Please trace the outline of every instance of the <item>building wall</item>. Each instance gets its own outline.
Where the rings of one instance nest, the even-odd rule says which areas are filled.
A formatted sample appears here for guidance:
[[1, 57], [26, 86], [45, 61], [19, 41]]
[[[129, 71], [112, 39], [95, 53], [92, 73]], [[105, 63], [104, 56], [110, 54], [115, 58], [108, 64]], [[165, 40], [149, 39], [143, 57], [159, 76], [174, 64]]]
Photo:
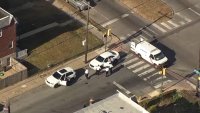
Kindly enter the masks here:
[[[0, 38], [0, 58], [1, 58], [16, 52], [16, 27], [14, 19], [13, 19], [10, 25], [5, 27], [1, 29], [2, 33], [2, 36]], [[12, 45], [12, 49], [11, 47]]]
[[0, 67], [3, 67], [9, 65], [9, 63], [8, 62], [10, 57], [16, 58], [16, 25], [14, 19], [13, 19], [10, 25], [5, 27], [1, 29], [0, 29], [1, 31], [0, 32], [2, 32], [0, 39]]

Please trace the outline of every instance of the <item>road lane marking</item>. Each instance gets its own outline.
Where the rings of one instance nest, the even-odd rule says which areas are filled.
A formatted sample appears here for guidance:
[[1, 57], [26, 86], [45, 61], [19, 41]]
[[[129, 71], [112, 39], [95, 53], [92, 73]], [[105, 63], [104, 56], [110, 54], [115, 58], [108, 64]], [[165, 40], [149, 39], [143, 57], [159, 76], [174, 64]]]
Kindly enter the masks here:
[[147, 80], [154, 76], [159, 74], [159, 72], [155, 72], [155, 73], [145, 78], [147, 79]]
[[125, 66], [139, 59], [140, 58], [136, 57], [132, 59], [124, 63], [123, 62], [124, 66]]
[[163, 22], [160, 24], [162, 25], [170, 30], [173, 28], [171, 27], [165, 23]]
[[159, 34], [157, 33], [148, 27], [146, 29], [157, 35]]
[[[162, 86], [162, 82], [158, 84], [153, 87], [156, 88], [156, 89], [161, 87]], [[172, 80], [168, 80], [163, 82], [163, 86], [171, 82], [172, 82]]]
[[163, 32], [167, 32], [167, 31], [158, 25], [154, 23], [155, 24], [151, 24], [159, 30]]
[[140, 71], [149, 67], [151, 66], [149, 64], [145, 64], [145, 65], [132, 71], [134, 73], [136, 73]]
[[101, 25], [104, 27], [105, 27], [116, 22], [117, 21], [130, 15], [128, 14], [124, 14], [122, 15], [118, 18], [113, 19]]
[[131, 57], [133, 57], [133, 54], [129, 54], [126, 56], [126, 60], [127, 59]]
[[177, 14], [176, 12], [177, 15], [181, 17], [188, 22], [191, 22], [192, 20], [183, 15], [178, 12]]
[[124, 91], [125, 91], [126, 94], [130, 94], [132, 92], [129, 91], [121, 85], [114, 81], [113, 80], [113, 84], [120, 89]]
[[186, 23], [182, 21], [178, 22], [182, 25], [184, 25]]
[[144, 61], [140, 61], [126, 68], [131, 69], [141, 64], [146, 63]]
[[170, 20], [167, 22], [173, 25], [173, 26], [178, 27], [179, 25]]
[[190, 10], [199, 16], [200, 16], [200, 13], [199, 13], [191, 8], [187, 8]]
[[150, 68], [150, 69], [143, 72], [137, 75], [140, 77], [142, 77], [142, 76], [152, 72], [156, 69], [154, 68]]

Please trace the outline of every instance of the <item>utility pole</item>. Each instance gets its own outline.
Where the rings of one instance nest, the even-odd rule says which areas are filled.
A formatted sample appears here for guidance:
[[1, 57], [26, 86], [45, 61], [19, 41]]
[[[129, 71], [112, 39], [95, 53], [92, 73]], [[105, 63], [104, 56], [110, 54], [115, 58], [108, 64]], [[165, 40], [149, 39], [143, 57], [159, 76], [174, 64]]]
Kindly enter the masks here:
[[88, 47], [88, 34], [89, 30], [88, 32], [89, 28], [88, 30], [89, 24], [89, 8], [90, 10], [89, 4], [89, 0], [87, 3], [87, 9], [88, 7], [87, 11], [88, 9], [87, 14], [87, 23], [86, 27], [87, 25], [87, 30], [85, 40], [85, 63], [87, 63], [87, 59]]
[[107, 30], [103, 35], [104, 40], [105, 38], [105, 52], [107, 49], [107, 39], [111, 34], [111, 29], [107, 29]]
[[159, 70], [159, 74], [163, 77], [162, 78], [161, 91], [162, 92], [163, 92], [163, 88], [164, 82], [163, 84], [164, 80], [164, 76], [166, 75], [166, 68], [164, 68], [162, 67], [160, 72]]
[[194, 69], [193, 73], [194, 72], [196, 75], [197, 73], [197, 78], [196, 91], [196, 96], [199, 97], [200, 97], [200, 47], [199, 49], [199, 56], [198, 69]]

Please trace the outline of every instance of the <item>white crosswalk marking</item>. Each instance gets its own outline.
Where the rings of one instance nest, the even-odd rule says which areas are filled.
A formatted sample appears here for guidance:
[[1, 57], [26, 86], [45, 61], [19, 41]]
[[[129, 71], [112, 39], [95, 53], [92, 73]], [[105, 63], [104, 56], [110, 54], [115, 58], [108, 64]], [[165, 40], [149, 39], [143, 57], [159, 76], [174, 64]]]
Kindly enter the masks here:
[[150, 68], [150, 69], [143, 72], [137, 75], [140, 77], [142, 77], [142, 76], [152, 72], [156, 69], [154, 68]]
[[177, 15], [183, 18], [184, 18], [184, 20], [188, 21], [186, 22], [191, 22], [192, 20], [183, 15], [182, 16], [179, 12], [175, 14], [177, 14]]
[[158, 25], [154, 23], [155, 24], [151, 24], [158, 29], [163, 32], [167, 32], [167, 31]]
[[190, 10], [199, 16], [200, 16], [200, 13], [199, 13], [196, 11], [190, 8], [187, 8]]
[[173, 26], [178, 27], [179, 25], [170, 20], [167, 22], [173, 25]]
[[178, 22], [182, 25], [184, 25], [186, 23], [182, 21]]
[[162, 86], [162, 82], [164, 86], [166, 84], [173, 81], [169, 80], [167, 76], [162, 76], [159, 74], [159, 70], [155, 69], [151, 64], [146, 63], [144, 60], [140, 59], [132, 54], [128, 54], [125, 58], [127, 59], [123, 64], [130, 70], [134, 73], [139, 77], [140, 77], [145, 81], [147, 82], [155, 88], [157, 89], [158, 88]]
[[136, 57], [132, 59], [124, 63], [123, 62], [124, 66], [125, 66], [139, 59], [140, 58]]
[[152, 77], [159, 74], [157, 73], [159, 72], [155, 72], [155, 73], [147, 77], [146, 78], [146, 79], [150, 79]]
[[131, 69], [141, 64], [146, 63], [144, 61], [140, 61], [126, 68]]
[[158, 35], [158, 33], [157, 33], [148, 27], [146, 29], [152, 32], [153, 34]]
[[[157, 89], [162, 86], [162, 82], [158, 84], [153, 87]], [[168, 81], [163, 81], [163, 85], [165, 85], [173, 81], [171, 80], [166, 80]]]
[[167, 76], [160, 75], [159, 77], [154, 80], [154, 82], [158, 81], [159, 80], [167, 78], [165, 77]]
[[140, 71], [149, 67], [150, 65], [149, 64], [145, 64], [145, 65], [134, 70], [132, 72], [136, 73]]
[[169, 29], [170, 30], [173, 28], [171, 27], [165, 23], [164, 22], [160, 23], [165, 27]]
[[127, 59], [133, 56], [133, 54], [129, 54], [126, 56], [126, 60]]

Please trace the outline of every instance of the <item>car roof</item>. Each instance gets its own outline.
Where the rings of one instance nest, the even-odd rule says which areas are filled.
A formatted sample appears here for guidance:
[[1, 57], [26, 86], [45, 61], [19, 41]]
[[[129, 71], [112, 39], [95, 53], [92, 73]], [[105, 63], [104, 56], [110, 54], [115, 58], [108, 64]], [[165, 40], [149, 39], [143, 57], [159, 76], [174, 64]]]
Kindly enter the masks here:
[[69, 67], [64, 67], [66, 68], [63, 68], [57, 71], [59, 74], [63, 75], [69, 72], [72, 72], [73, 70], [73, 69]]
[[109, 51], [102, 53], [100, 56], [104, 58], [107, 58], [109, 56], [114, 55]]

